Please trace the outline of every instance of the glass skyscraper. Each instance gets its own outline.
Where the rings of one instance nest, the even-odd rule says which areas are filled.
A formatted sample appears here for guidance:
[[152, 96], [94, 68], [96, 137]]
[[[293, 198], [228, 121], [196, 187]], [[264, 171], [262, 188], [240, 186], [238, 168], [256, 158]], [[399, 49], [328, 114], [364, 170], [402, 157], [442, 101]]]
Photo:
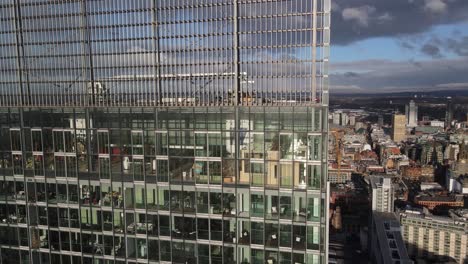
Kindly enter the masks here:
[[0, 5], [0, 263], [309, 263], [327, 263], [328, 228], [327, 144], [330, 0], [243, 1], [237, 0], [3, 0]]

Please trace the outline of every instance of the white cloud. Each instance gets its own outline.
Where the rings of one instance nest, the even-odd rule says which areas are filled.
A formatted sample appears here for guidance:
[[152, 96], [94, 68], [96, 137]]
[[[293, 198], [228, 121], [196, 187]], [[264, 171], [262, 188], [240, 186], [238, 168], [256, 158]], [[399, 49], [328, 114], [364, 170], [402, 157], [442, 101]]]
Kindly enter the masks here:
[[369, 22], [370, 16], [377, 10], [373, 7], [368, 5], [364, 5], [364, 6], [353, 8], [347, 8], [343, 9], [342, 14], [343, 19], [346, 21], [353, 21], [359, 25], [360, 26], [364, 27], [368, 27], [369, 26]]
[[383, 22], [382, 23], [391, 21], [392, 19], [393, 21], [393, 16], [392, 16], [387, 12], [381, 15], [377, 18], [379, 22]]
[[447, 9], [447, 5], [444, 1], [440, 0], [425, 0], [424, 9], [429, 12], [433, 14], [439, 14], [444, 13]]
[[[376, 37], [391, 37], [408, 36], [432, 31], [434, 27], [441, 25], [450, 25], [468, 22], [468, 0], [333, 0], [334, 3], [342, 9], [332, 11], [332, 43], [335, 45], [345, 45], [353, 42]], [[389, 13], [392, 18], [390, 22], [377, 19], [380, 18], [389, 18], [384, 13]], [[371, 6], [376, 11], [369, 14], [364, 6]], [[368, 25], [366, 28], [360, 25]], [[348, 10], [343, 13], [344, 8]]]

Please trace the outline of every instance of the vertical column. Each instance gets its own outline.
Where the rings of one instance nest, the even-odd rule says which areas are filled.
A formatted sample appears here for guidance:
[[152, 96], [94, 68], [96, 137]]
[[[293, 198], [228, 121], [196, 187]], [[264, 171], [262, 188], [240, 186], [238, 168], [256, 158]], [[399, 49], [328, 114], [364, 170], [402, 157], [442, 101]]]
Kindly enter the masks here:
[[[96, 101], [95, 102], [96, 96], [94, 74], [92, 53], [91, 40], [91, 33], [88, 19], [87, 8], [86, 0], [82, 0], [82, 11], [83, 23], [82, 28], [86, 35], [84, 39], [86, 39], [86, 43], [85, 46], [87, 46], [88, 58], [90, 74], [90, 79], [88, 82], [86, 91], [85, 96], [85, 98], [88, 98], [85, 103], [85, 105], [95, 105]], [[86, 49], [82, 50], [85, 51]]]
[[[79, 102], [75, 102], [75, 105], [82, 106], [86, 106], [89, 102], [88, 98], [89, 84], [90, 86], [88, 73], [84, 74], [87, 70], [92, 71], [92, 69], [85, 66], [90, 66], [88, 65], [86, 56], [80, 56], [81, 58], [81, 62], [84, 66], [82, 69], [82, 76], [86, 76], [83, 80], [89, 82], [85, 84], [85, 88], [86, 87], [84, 91], [78, 91], [77, 94], [80, 98], [74, 98]], [[86, 10], [87, 10], [86, 6], [84, 2], [86, 0], [83, 0], [81, 8], [82, 13], [80, 17], [80, 23], [82, 30], [80, 30], [80, 39], [82, 40], [87, 39], [87, 21]], [[86, 46], [87, 44], [82, 44], [81, 47], [81, 51], [82, 55], [86, 54]], [[88, 41], [88, 46], [89, 44], [90, 46], [89, 41]]]
[[[11, 105], [23, 106], [25, 99], [23, 84], [23, 71], [27, 73], [27, 69], [23, 70], [22, 55], [24, 54], [23, 44], [22, 29], [21, 13], [20, 6], [20, 0], [16, 0], [14, 4], [15, 5], [14, 12], [15, 26], [16, 34], [16, 40], [17, 60], [18, 66], [19, 88], [19, 97], [17, 97], [16, 91], [12, 91], [13, 101], [12, 99]], [[29, 84], [28, 75], [26, 74], [26, 82]], [[20, 98], [18, 102], [16, 98]], [[30, 93], [27, 94], [30, 96]], [[29, 85], [28, 90], [29, 92]]]
[[329, 80], [328, 75], [329, 61], [330, 29], [330, 19], [331, 5], [330, 0], [323, 0], [322, 25], [323, 25], [322, 38], [322, 68], [322, 72], [321, 89], [322, 97], [321, 95], [322, 104], [328, 107], [329, 103]]
[[[328, 218], [329, 210], [330, 184], [328, 181], [328, 149], [329, 127], [328, 120], [329, 106], [328, 68], [329, 50], [329, 32], [330, 22], [331, 0], [321, 0], [323, 3], [323, 13], [322, 17], [323, 21], [323, 35], [322, 39], [323, 41], [322, 52], [323, 74], [321, 84], [321, 91], [322, 95], [321, 97], [323, 109], [323, 122], [322, 120], [324, 140], [322, 141], [323, 147], [323, 161], [322, 166], [324, 167], [323, 180], [327, 180], [327, 187], [325, 193], [326, 210], [324, 210], [325, 225], [326, 229], [324, 241], [324, 263], [328, 263], [329, 241], [329, 223]], [[314, 10], [316, 9], [316, 4], [314, 4]], [[316, 30], [316, 24], [314, 26], [314, 30]], [[317, 15], [315, 11], [313, 16]], [[314, 18], [314, 24], [317, 21]]]
[[450, 243], [449, 252], [449, 256], [453, 256], [454, 258], [456, 257], [455, 250], [455, 246], [457, 245], [456, 242], [456, 234], [454, 233], [450, 233]]
[[460, 255], [460, 259], [459, 261], [461, 262], [463, 258], [467, 259], [468, 254], [467, 249], [468, 251], [468, 235], [464, 234], [462, 234], [460, 235], [461, 239], [460, 248], [461, 246]]
[[[436, 231], [439, 232], [439, 251], [435, 253], [441, 255], [444, 255], [445, 253], [445, 240], [446, 232], [444, 231]], [[410, 242], [412, 242], [411, 240]]]
[[[238, 19], [238, 2], [237, 0], [233, 0], [233, 17], [234, 21], [233, 30], [233, 34], [234, 40], [233, 47], [234, 57], [233, 55], [234, 72], [235, 83], [234, 86], [234, 105], [240, 105], [241, 103], [242, 98], [239, 98], [240, 89], [239, 70], [240, 72], [239, 53], [239, 31], [238, 26], [239, 28]], [[236, 110], [236, 121], [237, 119], [237, 108]], [[236, 145], [237, 147], [237, 143], [236, 141]], [[237, 125], [236, 128], [238, 128]]]
[[312, 27], [313, 25], [312, 32], [312, 41], [311, 45], [312, 51], [312, 85], [311, 90], [312, 88], [312, 94], [311, 99], [314, 104], [316, 102], [317, 94], [317, 86], [316, 82], [317, 69], [316, 62], [317, 64], [317, 56], [316, 52], [317, 46], [317, 1], [323, 1], [321, 0], [314, 0], [312, 4], [313, 4], [312, 9]]
[[152, 21], [153, 27], [153, 38], [155, 38], [155, 50], [153, 51], [155, 55], [155, 59], [156, 71], [155, 70], [157, 84], [156, 82], [156, 90], [157, 94], [154, 96], [154, 100], [153, 104], [156, 105], [160, 105], [162, 104], [161, 83], [161, 67], [160, 62], [161, 58], [160, 53], [160, 46], [159, 23], [159, 16], [158, 9], [157, 0], [153, 0], [153, 17]]
[[[434, 231], [433, 229], [429, 229], [428, 232], [428, 239], [429, 237], [428, 246], [428, 251], [430, 252], [434, 252], [434, 246], [435, 242]], [[393, 199], [392, 200], [393, 202]]]

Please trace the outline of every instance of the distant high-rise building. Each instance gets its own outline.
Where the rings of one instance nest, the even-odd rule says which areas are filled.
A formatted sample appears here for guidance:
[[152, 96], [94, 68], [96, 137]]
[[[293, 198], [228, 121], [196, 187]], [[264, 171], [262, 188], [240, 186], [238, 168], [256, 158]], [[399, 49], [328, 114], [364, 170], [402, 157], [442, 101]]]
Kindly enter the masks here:
[[385, 244], [386, 239], [382, 234], [383, 231], [385, 234], [382, 218], [380, 214], [376, 214], [374, 213], [391, 214], [394, 210], [394, 189], [391, 176], [383, 175], [371, 175], [370, 178], [371, 204], [371, 209], [369, 221], [369, 239], [370, 243], [369, 247], [371, 254], [371, 260], [376, 263], [394, 263], [389, 261], [389, 257], [393, 253], [385, 251], [389, 249]]
[[416, 127], [418, 124], [418, 107], [414, 101], [415, 100], [411, 100], [409, 104], [405, 106], [405, 113], [408, 127]]
[[349, 123], [349, 116], [348, 114], [343, 112], [340, 109], [339, 111], [335, 111], [331, 116], [332, 118], [332, 122], [334, 125], [341, 126], [347, 126]]
[[220, 0], [1, 0], [0, 10], [0, 263], [199, 263], [295, 263], [328, 264], [328, 196], [327, 173], [328, 113], [328, 73], [331, 0], [246, 1]]
[[332, 121], [334, 125], [340, 125], [341, 123], [341, 113], [339, 112], [334, 112], [332, 115]]
[[396, 142], [400, 142], [406, 139], [406, 115], [394, 114], [392, 120], [392, 140]]
[[455, 143], [451, 143], [446, 146], [444, 152], [444, 160], [455, 161], [459, 158], [458, 157], [460, 150], [460, 145], [459, 145]]
[[451, 128], [452, 123], [454, 115], [454, 108], [453, 104], [452, 99], [451, 97], [446, 98], [448, 99], [446, 106], [445, 122], [445, 126], [447, 129]]
[[379, 115], [378, 118], [378, 122], [377, 122], [380, 127], [383, 127], [384, 123], [384, 119], [383, 115]]
[[347, 126], [349, 123], [349, 117], [347, 113], [341, 113], [341, 118], [340, 125], [343, 126]]
[[356, 122], [356, 117], [355, 115], [351, 115], [350, 117], [349, 115], [349, 125], [351, 126], [355, 126]]
[[379, 212], [393, 212], [394, 208], [394, 189], [391, 176], [377, 175], [371, 175], [370, 178], [372, 193], [372, 210]]
[[422, 144], [421, 161], [422, 164], [430, 164], [435, 165], [442, 162], [444, 158], [444, 151], [443, 153], [444, 145], [440, 142], [435, 141], [431, 141], [429, 142], [425, 142]]

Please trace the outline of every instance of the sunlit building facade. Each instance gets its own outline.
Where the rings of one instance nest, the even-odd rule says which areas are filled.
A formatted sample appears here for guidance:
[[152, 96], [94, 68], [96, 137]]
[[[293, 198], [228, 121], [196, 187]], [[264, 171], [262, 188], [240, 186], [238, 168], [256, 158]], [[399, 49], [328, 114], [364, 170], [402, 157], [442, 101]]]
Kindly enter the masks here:
[[407, 122], [407, 126], [413, 128], [411, 127], [416, 127], [418, 124], [418, 107], [414, 101], [415, 100], [411, 100], [405, 107], [405, 113]]
[[0, 53], [1, 75], [0, 86], [0, 263], [215, 263], [327, 263], [328, 228], [327, 219], [328, 194], [327, 175], [328, 61], [330, 6], [329, 0], [259, 1], [206, 0], [166, 1], [52, 1], [7, 1], [1, 3]]
[[392, 140], [398, 143], [406, 139], [406, 116], [404, 115], [398, 114], [394, 114], [392, 117]]
[[403, 239], [408, 249], [408, 253], [412, 258], [435, 263], [466, 263], [468, 260], [468, 222], [466, 217], [468, 213], [466, 209], [449, 210], [448, 216], [437, 216], [425, 211], [421, 212], [417, 210], [408, 210], [399, 212], [399, 215]]

